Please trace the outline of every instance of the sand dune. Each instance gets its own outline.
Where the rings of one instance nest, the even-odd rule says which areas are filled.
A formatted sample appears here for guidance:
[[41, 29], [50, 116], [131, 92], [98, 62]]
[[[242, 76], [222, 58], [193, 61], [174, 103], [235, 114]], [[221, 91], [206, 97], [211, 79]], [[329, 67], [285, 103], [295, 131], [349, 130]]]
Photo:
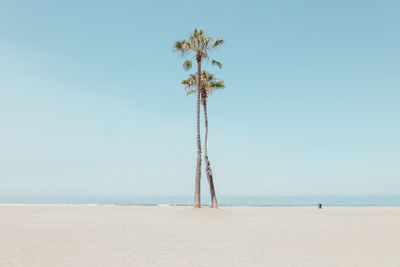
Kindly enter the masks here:
[[321, 210], [311, 207], [222, 208], [217, 211], [209, 208], [195, 209], [187, 207], [84, 206], [0, 206], [0, 266], [400, 266], [400, 208], [388, 207], [326, 207]]

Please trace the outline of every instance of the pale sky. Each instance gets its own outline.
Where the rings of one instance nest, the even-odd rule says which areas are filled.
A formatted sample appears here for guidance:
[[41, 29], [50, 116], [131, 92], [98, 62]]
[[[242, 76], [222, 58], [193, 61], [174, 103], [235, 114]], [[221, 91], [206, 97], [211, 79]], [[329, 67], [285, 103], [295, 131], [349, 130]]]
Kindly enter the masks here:
[[[400, 1], [202, 1], [199, 8], [198, 1], [34, 1], [0, 0], [0, 195], [193, 195], [196, 157], [195, 122], [195, 97], [186, 97], [180, 82], [189, 75], [181, 67], [184, 60], [171, 50], [173, 42], [187, 37], [194, 27], [202, 27], [210, 37], [223, 37], [227, 42], [212, 55], [224, 64], [222, 71], [208, 64], [203, 67], [225, 81], [226, 89], [211, 96], [209, 100], [209, 156], [214, 172], [217, 195], [293, 195], [400, 194], [400, 15]], [[207, 192], [206, 178], [203, 174], [203, 193]]]

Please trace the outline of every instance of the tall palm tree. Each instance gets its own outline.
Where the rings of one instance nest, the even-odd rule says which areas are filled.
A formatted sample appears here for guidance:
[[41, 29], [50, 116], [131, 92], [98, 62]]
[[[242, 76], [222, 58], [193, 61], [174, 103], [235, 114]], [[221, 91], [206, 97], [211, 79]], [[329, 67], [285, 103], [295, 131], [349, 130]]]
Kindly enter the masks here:
[[[183, 69], [187, 70], [191, 69], [192, 65], [192, 60], [195, 58], [197, 62], [197, 73], [196, 82], [197, 94], [196, 115], [197, 137], [197, 158], [195, 182], [194, 207], [198, 209], [201, 205], [200, 198], [201, 164], [201, 150], [200, 127], [200, 98], [201, 78], [200, 80], [201, 72], [201, 65], [203, 60], [209, 60], [209, 52], [225, 42], [223, 39], [218, 39], [214, 42], [212, 38], [205, 35], [203, 29], [198, 30], [194, 29], [191, 35], [186, 39], [181, 40], [174, 43], [173, 48], [182, 56], [186, 56], [192, 54], [191, 60], [185, 60], [183, 64]], [[218, 61], [212, 60], [211, 63], [221, 68], [222, 64]]]
[[[224, 81], [222, 80], [216, 80], [215, 76], [205, 71], [202, 71], [201, 76], [201, 101], [203, 105], [204, 115], [205, 128], [204, 149], [204, 155], [205, 167], [210, 189], [211, 202], [213, 208], [218, 208], [218, 206], [213, 180], [213, 176], [208, 157], [207, 150], [208, 128], [207, 103], [207, 99], [209, 95], [213, 93], [217, 89], [221, 89], [225, 88]], [[182, 81], [182, 84], [188, 89], [187, 96], [196, 92], [194, 88], [196, 84], [196, 74], [191, 74], [187, 79]]]

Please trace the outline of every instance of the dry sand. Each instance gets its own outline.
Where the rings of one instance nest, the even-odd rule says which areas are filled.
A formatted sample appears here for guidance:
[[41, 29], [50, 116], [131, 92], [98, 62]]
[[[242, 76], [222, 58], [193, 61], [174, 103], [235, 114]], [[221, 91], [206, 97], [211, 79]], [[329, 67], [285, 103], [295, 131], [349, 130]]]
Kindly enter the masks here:
[[367, 266], [400, 266], [400, 207], [326, 207], [320, 210], [314, 207], [265, 207], [261, 208], [245, 207], [223, 208], [215, 210], [209, 208], [195, 209], [188, 207], [80, 206], [0, 206], [0, 266], [192, 266]]

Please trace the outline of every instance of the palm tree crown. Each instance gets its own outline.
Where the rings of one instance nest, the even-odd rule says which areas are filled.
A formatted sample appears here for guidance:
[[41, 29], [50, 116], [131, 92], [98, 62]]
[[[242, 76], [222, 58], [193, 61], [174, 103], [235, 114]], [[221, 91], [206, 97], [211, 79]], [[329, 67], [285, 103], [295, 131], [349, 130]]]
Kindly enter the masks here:
[[[202, 95], [201, 93], [202, 101], [206, 100], [206, 98], [216, 90], [219, 89], [224, 89], [225, 85], [223, 80], [217, 80], [214, 74], [210, 73], [206, 71], [202, 71], [201, 76], [201, 87]], [[185, 86], [188, 91], [187, 91], [186, 95], [190, 95], [196, 92], [195, 86], [196, 88], [196, 75], [191, 73], [187, 79], [182, 81], [181, 84]]]
[[[214, 42], [212, 38], [205, 35], [203, 29], [198, 30], [194, 29], [192, 33], [187, 40], [181, 40], [174, 43], [173, 47], [181, 56], [185, 56], [193, 52], [195, 55], [197, 61], [201, 61], [205, 59], [209, 61], [209, 52], [213, 50], [224, 43], [224, 39], [218, 39]], [[183, 64], [183, 69], [187, 70], [191, 69], [192, 65], [192, 61], [193, 57], [189, 60], [186, 60]], [[220, 68], [222, 68], [222, 64], [216, 60], [212, 60], [211, 63], [218, 66]]]

